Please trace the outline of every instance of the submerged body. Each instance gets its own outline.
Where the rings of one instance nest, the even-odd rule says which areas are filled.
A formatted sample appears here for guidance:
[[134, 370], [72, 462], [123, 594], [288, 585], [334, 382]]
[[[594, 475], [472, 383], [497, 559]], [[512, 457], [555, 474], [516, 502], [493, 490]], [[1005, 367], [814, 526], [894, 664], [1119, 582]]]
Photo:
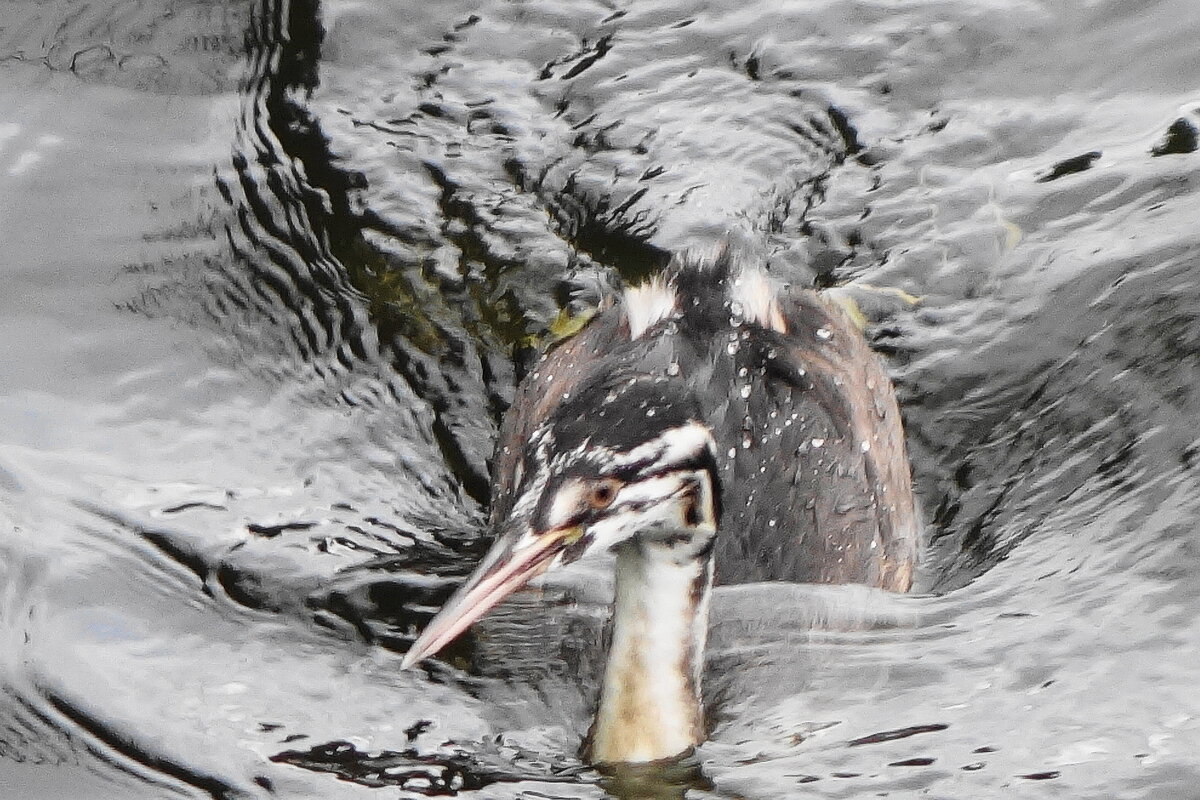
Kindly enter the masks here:
[[499, 537], [484, 562], [411, 649], [409, 662], [434, 652], [531, 576], [595, 550], [616, 551], [616, 589], [610, 651], [586, 755], [595, 763], [651, 761], [676, 756], [704, 739], [700, 687], [711, 585], [767, 580], [864, 584], [899, 592], [910, 588], [917, 552], [917, 522], [899, 412], [889, 378], [855, 326], [839, 307], [811, 291], [779, 289], [757, 270], [739, 268], [725, 254], [712, 265], [677, 263], [660, 279], [630, 290], [601, 309], [581, 332], [549, 352], [520, 388], [503, 427], [497, 453], [491, 524]]

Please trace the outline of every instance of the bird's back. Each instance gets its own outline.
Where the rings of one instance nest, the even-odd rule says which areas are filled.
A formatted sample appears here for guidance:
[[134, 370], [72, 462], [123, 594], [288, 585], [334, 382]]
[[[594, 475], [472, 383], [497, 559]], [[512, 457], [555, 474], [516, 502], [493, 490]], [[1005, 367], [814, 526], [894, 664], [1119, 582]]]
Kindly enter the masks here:
[[892, 385], [878, 356], [870, 350], [856, 326], [840, 308], [811, 291], [792, 290], [777, 295], [780, 328], [745, 323], [731, 354], [728, 341], [712, 343], [719, 369], [727, 374], [729, 394], [706, 409], [721, 448], [723, 513], [716, 555], [718, 581], [726, 584], [771, 580], [825, 583], [860, 583], [901, 592], [910, 588], [916, 556], [918, 526], [901, 420]]

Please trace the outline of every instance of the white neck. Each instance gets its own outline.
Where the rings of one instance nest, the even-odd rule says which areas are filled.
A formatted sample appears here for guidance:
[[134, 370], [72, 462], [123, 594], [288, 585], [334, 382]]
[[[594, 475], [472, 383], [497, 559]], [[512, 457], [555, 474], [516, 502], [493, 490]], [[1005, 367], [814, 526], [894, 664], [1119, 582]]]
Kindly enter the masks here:
[[617, 550], [616, 585], [611, 644], [596, 717], [591, 731], [588, 758], [595, 763], [647, 762], [677, 756], [704, 740], [700, 687], [708, 617], [708, 602], [712, 581], [712, 557], [676, 554], [669, 546], [629, 541]]

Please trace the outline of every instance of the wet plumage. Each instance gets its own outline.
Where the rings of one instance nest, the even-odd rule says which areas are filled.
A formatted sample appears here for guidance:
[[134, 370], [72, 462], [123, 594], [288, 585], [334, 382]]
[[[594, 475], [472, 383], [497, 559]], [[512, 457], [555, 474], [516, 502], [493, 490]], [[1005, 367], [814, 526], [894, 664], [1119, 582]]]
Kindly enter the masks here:
[[[493, 523], [507, 516], [515, 497], [513, 477], [527, 473], [534, 458], [524, 445], [547, 419], [579, 428], [580, 434], [641, 441], [665, 422], [648, 414], [693, 403], [714, 434], [721, 481], [722, 530], [716, 542], [717, 583], [740, 583], [765, 580], [866, 584], [898, 591], [908, 590], [915, 556], [917, 523], [901, 423], [892, 385], [879, 359], [841, 308], [811, 290], [783, 289], [773, 296], [786, 331], [746, 319], [745, 304], [733, 300], [744, 281], [728, 255], [714, 264], [684, 263], [673, 267], [674, 310], [633, 339], [621, 299], [602, 309], [579, 334], [549, 352], [520, 388], [500, 434], [492, 512]], [[662, 401], [622, 397], [623, 384], [634, 378], [651, 381]]]

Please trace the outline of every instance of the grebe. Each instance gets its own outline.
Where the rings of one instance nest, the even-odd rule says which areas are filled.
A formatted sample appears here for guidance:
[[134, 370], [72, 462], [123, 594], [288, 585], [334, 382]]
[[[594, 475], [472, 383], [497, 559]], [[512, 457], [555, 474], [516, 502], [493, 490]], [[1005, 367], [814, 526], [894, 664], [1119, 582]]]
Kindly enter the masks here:
[[607, 301], [579, 332], [549, 351], [519, 388], [501, 430], [495, 463], [490, 522], [495, 544], [471, 576], [428, 625], [403, 660], [406, 667], [436, 652], [528, 580], [594, 552], [615, 551], [615, 587], [610, 646], [595, 718], [585, 746], [585, 758], [596, 764], [650, 762], [682, 755], [705, 739], [700, 690], [712, 584], [770, 580], [864, 584], [898, 592], [909, 590], [917, 554], [918, 525], [900, 416], [890, 379], [843, 308], [813, 291], [778, 287], [757, 267], [742, 266], [726, 249], [710, 262], [677, 258], [663, 275]]

